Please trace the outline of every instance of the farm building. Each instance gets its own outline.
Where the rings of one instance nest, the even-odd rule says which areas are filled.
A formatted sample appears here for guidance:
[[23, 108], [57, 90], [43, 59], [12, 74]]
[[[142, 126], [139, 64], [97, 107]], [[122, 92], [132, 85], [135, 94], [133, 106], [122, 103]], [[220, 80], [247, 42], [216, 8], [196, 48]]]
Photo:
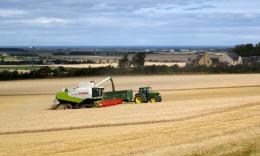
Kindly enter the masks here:
[[224, 64], [233, 65], [242, 64], [242, 57], [235, 55], [237, 54], [231, 53], [211, 53], [205, 52], [207, 53], [199, 54], [198, 54], [196, 58], [193, 61], [192, 59], [192, 64], [195, 65], [204, 65], [208, 67], [214, 65]]
[[234, 53], [220, 53], [219, 56], [220, 62], [224, 63], [228, 63], [229, 65], [233, 65], [242, 64], [242, 57], [237, 55]]
[[251, 56], [249, 57], [243, 57], [243, 63], [246, 64], [259, 63], [260, 63], [260, 56]]
[[213, 60], [210, 58], [208, 53], [206, 53], [202, 54], [197, 55], [197, 56], [193, 61], [192, 59], [192, 64], [195, 65], [204, 65], [208, 67], [213, 65]]
[[183, 62], [187, 63], [192, 61], [192, 60], [196, 58], [197, 54], [195, 53], [180, 53], [160, 52], [162, 53], [152, 54], [147, 54], [146, 59], [146, 61], [155, 62]]

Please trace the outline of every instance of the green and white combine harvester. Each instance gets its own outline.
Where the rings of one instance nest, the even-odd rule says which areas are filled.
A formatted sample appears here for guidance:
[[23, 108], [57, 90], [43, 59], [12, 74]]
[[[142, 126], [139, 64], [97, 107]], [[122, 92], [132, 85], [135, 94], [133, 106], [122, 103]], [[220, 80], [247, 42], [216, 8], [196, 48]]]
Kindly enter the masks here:
[[[162, 100], [160, 93], [156, 92], [157, 91], [152, 91], [150, 87], [143, 87], [139, 88], [139, 91], [133, 97], [133, 90], [125, 90], [115, 91], [115, 88], [113, 80], [111, 77], [107, 77], [107, 78], [96, 84], [95, 83], [94, 81], [84, 81], [79, 83], [78, 87], [74, 88], [70, 88], [62, 89], [62, 91], [57, 92], [56, 95], [55, 103], [56, 109], [77, 109], [82, 108], [103, 107], [110, 106], [124, 103], [125, 102], [146, 103], [150, 102], [152, 103], [157, 102], [161, 102]], [[99, 86], [104, 83], [104, 82], [109, 81], [109, 79], [112, 85], [112, 91], [106, 92], [104, 92], [104, 88]]]

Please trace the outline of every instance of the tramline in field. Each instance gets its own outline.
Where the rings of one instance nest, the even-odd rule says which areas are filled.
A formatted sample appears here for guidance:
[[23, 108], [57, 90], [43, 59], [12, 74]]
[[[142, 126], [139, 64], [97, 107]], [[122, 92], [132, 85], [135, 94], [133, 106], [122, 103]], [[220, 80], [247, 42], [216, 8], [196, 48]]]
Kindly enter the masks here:
[[[113, 80], [111, 77], [107, 77], [107, 78], [96, 84], [95, 83], [94, 81], [86, 81], [80, 82], [76, 88], [69, 88], [63, 89], [63, 90], [56, 93], [55, 105], [57, 109], [77, 109], [81, 108], [104, 107], [111, 106], [115, 105], [122, 104], [125, 102], [129, 102], [127, 103], [133, 102], [140, 104], [138, 103], [146, 103], [150, 102], [153, 103], [157, 102], [161, 102], [162, 100], [161, 96], [159, 92], [153, 91], [152, 92], [151, 87], [143, 87], [139, 88], [139, 91], [133, 97], [133, 90], [124, 90], [116, 91], [115, 88]], [[108, 92], [104, 92], [104, 87], [101, 87], [102, 84], [109, 80], [111, 80], [110, 81], [112, 85], [112, 91]]]

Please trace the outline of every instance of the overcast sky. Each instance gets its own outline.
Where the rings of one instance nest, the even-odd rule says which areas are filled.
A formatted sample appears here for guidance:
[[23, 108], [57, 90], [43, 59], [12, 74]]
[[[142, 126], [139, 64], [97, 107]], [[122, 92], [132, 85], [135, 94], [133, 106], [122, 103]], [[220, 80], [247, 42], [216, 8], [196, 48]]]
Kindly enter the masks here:
[[179, 45], [233, 45], [243, 43], [253, 43], [260, 42], [260, 0], [162, 0], [0, 0], [0, 45], [62, 45], [81, 45], [85, 46], [98, 45]]

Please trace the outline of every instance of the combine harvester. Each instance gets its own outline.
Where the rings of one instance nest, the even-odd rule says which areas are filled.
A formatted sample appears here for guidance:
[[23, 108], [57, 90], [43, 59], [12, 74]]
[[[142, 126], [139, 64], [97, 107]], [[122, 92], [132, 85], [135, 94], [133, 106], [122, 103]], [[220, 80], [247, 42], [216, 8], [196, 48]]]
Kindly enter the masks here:
[[[77, 88], [68, 88], [64, 89], [61, 91], [56, 93], [55, 105], [56, 109], [77, 109], [81, 108], [104, 107], [111, 106], [115, 105], [122, 104], [125, 102], [145, 103], [152, 102], [152, 103], [157, 102], [161, 102], [161, 97], [160, 93], [153, 91], [152, 91], [150, 87], [143, 87], [139, 88], [139, 92], [134, 95], [136, 96], [133, 96], [133, 90], [127, 90], [115, 91], [115, 88], [113, 80], [111, 77], [107, 77], [107, 78], [103, 80], [97, 84], [96, 85], [94, 81], [86, 81], [80, 82]], [[99, 86], [102, 84], [109, 80], [111, 80], [110, 81], [112, 85], [112, 91], [108, 92], [104, 92], [104, 88]]]

